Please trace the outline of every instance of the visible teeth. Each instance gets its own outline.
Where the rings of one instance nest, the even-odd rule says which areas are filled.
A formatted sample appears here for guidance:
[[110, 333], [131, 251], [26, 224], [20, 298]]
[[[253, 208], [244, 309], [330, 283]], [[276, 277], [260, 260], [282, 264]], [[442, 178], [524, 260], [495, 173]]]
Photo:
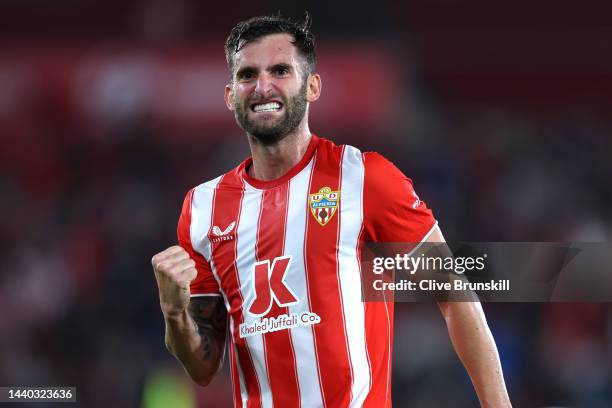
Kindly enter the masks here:
[[274, 111], [280, 109], [280, 104], [276, 102], [271, 102], [265, 104], [255, 105], [253, 109], [255, 112], [270, 111]]

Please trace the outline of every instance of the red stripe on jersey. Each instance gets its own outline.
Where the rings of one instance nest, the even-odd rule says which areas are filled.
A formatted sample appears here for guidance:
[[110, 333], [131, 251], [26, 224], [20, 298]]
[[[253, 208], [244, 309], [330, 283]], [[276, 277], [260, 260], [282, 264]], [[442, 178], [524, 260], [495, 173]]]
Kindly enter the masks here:
[[[297, 379], [296, 363], [290, 330], [280, 330], [274, 332], [270, 332], [263, 335], [266, 363], [274, 406], [285, 407], [300, 407], [299, 385]], [[257, 261], [263, 261], [268, 260], [272, 266], [275, 258], [283, 256], [289, 197], [289, 183], [285, 183], [281, 186], [263, 191], [261, 210], [259, 218], [257, 238]], [[288, 307], [280, 307], [274, 299], [267, 317], [277, 317], [282, 314], [288, 314]]]
[[[244, 303], [240, 289], [240, 283], [236, 263], [237, 252], [236, 227], [224, 237], [235, 237], [230, 240], [222, 240], [215, 242], [215, 233], [211, 232], [212, 258], [218, 276], [230, 307], [229, 313], [234, 317], [233, 340], [236, 345], [237, 356], [244, 375], [249, 399], [249, 407], [261, 407], [261, 395], [260, 386], [248, 346], [245, 340], [238, 335], [240, 323], [244, 322], [242, 308]], [[240, 221], [240, 214], [244, 192], [242, 179], [233, 172], [224, 175], [220, 181], [214, 193], [211, 230], [216, 226], [223, 232], [234, 222], [236, 226]]]
[[[311, 311], [320, 316], [321, 322], [313, 326], [314, 336], [324, 404], [329, 407], [349, 406], [352, 382], [352, 371], [346, 336], [343, 307], [339, 284], [337, 250], [339, 237], [340, 219], [339, 208], [324, 226], [319, 223], [310, 210], [310, 194], [316, 194], [324, 187], [328, 187], [333, 191], [339, 191], [341, 183], [342, 148], [338, 147], [330, 147], [331, 142], [321, 140], [319, 145], [309, 188], [307, 226], [305, 245], [305, 258]], [[342, 199], [340, 191], [340, 203]]]

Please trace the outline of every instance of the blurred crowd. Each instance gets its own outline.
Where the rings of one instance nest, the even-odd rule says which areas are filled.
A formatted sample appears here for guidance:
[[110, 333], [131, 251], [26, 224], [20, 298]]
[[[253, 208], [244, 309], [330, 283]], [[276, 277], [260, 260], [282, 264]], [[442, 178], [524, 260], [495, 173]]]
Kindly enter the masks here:
[[[162, 320], [150, 256], [176, 242], [175, 227], [185, 191], [232, 168], [248, 155], [247, 144], [228, 111], [222, 121], [231, 125], [211, 131], [203, 128], [185, 130], [158, 126], [159, 120], [146, 113], [95, 120], [105, 126], [83, 125], [43, 95], [31, 95], [35, 109], [22, 116], [12, 114], [10, 100], [0, 95], [0, 214], [4, 215], [0, 227], [0, 385], [76, 385], [82, 407], [162, 407], [169, 397], [174, 406], [231, 406], [228, 364], [207, 390], [192, 385], [164, 347]], [[612, 119], [577, 105], [559, 112], [514, 109], [499, 103], [466, 102], [443, 92], [433, 79], [418, 70], [418, 51], [401, 58], [417, 60], [400, 70], [397, 77], [399, 92], [389, 106], [374, 105], [370, 108], [392, 110], [383, 122], [360, 131], [358, 127], [318, 121], [314, 109], [311, 130], [320, 136], [384, 154], [413, 180], [416, 190], [433, 211], [448, 241], [557, 241], [578, 242], [609, 241], [612, 236]], [[608, 407], [612, 405], [612, 309], [609, 304], [511, 303], [483, 305], [499, 349], [512, 401], [516, 407], [570, 406], [575, 407]], [[477, 403], [470, 382], [452, 349], [442, 319], [434, 304], [397, 304], [393, 392], [395, 406], [426, 407], [472, 407]], [[323, 78], [332, 85], [336, 78]]]

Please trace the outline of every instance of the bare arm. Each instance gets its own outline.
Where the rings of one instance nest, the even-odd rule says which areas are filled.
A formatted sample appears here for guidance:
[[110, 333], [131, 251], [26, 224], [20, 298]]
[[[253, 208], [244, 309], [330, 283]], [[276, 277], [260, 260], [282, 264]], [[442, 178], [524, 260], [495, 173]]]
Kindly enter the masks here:
[[[511, 405], [504, 381], [502, 369], [496, 345], [488, 325], [481, 305], [479, 301], [457, 301], [453, 302], [438, 302], [439, 307], [446, 322], [452, 345], [467, 371], [474, 386], [482, 407], [511, 407]], [[445, 242], [440, 229], [436, 228], [427, 241], [432, 242]]]
[[502, 369], [497, 349], [492, 335], [487, 324], [480, 302], [439, 302], [438, 304], [446, 322], [450, 338], [454, 348], [467, 371], [475, 388], [482, 407], [511, 407], [511, 405], [504, 381]]
[[166, 347], [182, 364], [193, 380], [203, 386], [208, 385], [218, 370], [223, 357], [226, 333], [227, 315], [225, 306], [220, 296], [209, 296], [190, 298], [189, 283], [196, 277], [195, 264], [181, 247], [174, 246], [154, 256], [152, 261], [160, 293], [160, 303], [166, 327], [165, 339]]
[[166, 347], [182, 364], [193, 380], [203, 386], [208, 385], [220, 367], [224, 352], [226, 332], [226, 309], [220, 296], [201, 297], [191, 299], [188, 311], [183, 311], [179, 316], [165, 316], [166, 331], [165, 338]]

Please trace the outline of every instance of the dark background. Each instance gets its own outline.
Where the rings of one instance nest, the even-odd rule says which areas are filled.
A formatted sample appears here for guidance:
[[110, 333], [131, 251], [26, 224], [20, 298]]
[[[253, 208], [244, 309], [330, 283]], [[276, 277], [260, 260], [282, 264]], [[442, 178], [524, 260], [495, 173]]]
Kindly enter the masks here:
[[[196, 399], [202, 406], [223, 407], [231, 404], [229, 376], [225, 369], [208, 389], [194, 388], [163, 347], [163, 324], [149, 258], [175, 241], [175, 226], [185, 191], [234, 167], [248, 155], [247, 143], [221, 100], [227, 75], [222, 44], [230, 29], [242, 18], [278, 11], [300, 18], [306, 6], [273, 1], [221, 3], [171, 0], [134, 1], [4, 0], [0, 5], [0, 240], [0, 385], [77, 385], [80, 405], [91, 407], [191, 407]], [[448, 241], [609, 241], [612, 233], [612, 3], [603, 0], [586, 2], [526, 1], [502, 2], [436, 0], [412, 2], [365, 2], [308, 4], [319, 49], [319, 69], [324, 82], [322, 99], [311, 107], [311, 130], [321, 136], [385, 154], [413, 179], [417, 191], [433, 210]], [[514, 304], [484, 304], [501, 356], [510, 395], [515, 407], [609, 407], [612, 403], [612, 317], [610, 304]], [[478, 404], [468, 378], [451, 348], [442, 318], [434, 304], [398, 304], [395, 325], [394, 404], [401, 407], [470, 407]]]

